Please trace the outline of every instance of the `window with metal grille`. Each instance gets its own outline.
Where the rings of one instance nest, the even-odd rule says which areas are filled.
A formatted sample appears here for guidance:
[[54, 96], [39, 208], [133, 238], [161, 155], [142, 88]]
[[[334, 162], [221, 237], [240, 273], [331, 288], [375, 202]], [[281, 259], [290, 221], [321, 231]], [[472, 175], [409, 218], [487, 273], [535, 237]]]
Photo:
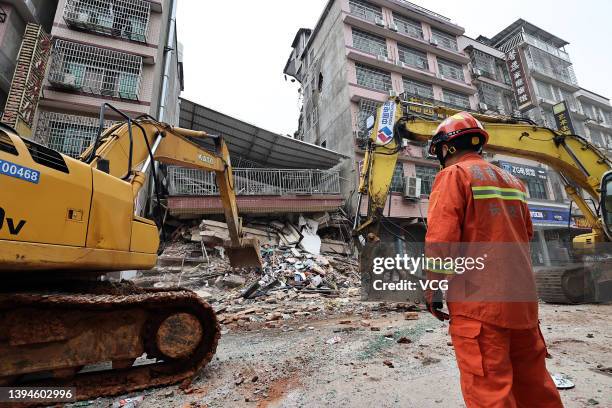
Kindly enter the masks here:
[[464, 73], [463, 70], [463, 66], [454, 62], [450, 61], [440, 58], [436, 59], [438, 60], [439, 73], [446, 78], [451, 78], [458, 81], [465, 81]]
[[586, 135], [586, 133], [583, 121], [581, 120], [573, 120], [573, 124], [574, 130], [577, 135], [585, 137]]
[[488, 109], [495, 110], [503, 108], [503, 100], [502, 93], [501, 89], [492, 85], [483, 82], [478, 86], [479, 92], [480, 101], [485, 103], [487, 105]]
[[151, 7], [150, 1], [138, 0], [66, 0], [63, 17], [69, 26], [106, 35], [123, 38], [146, 43], [150, 19]]
[[540, 179], [534, 178], [522, 178], [522, 180], [526, 186], [530, 198], [538, 199], [542, 199], [544, 200], [548, 199], [548, 194], [545, 181]]
[[404, 77], [403, 80], [404, 92], [412, 96], [416, 96], [431, 99], [434, 97], [433, 90], [433, 86], [430, 84], [428, 84], [418, 81]]
[[368, 117], [375, 115], [377, 110], [382, 104], [381, 102], [365, 99], [361, 99], [359, 103], [359, 110], [357, 116], [357, 126], [358, 130], [362, 131], [366, 131], [366, 122]]
[[356, 66], [356, 73], [358, 85], [368, 88], [386, 92], [392, 89], [391, 76], [389, 72], [388, 72], [357, 63]]
[[398, 56], [400, 61], [405, 63], [413, 67], [424, 70], [429, 70], [427, 54], [421, 51], [398, 44]]
[[601, 147], [605, 146], [603, 140], [602, 135], [598, 130], [591, 128], [590, 131], [590, 135], [592, 143], [600, 147]]
[[539, 97], [555, 101], [552, 91], [551, 86], [547, 83], [538, 80], [534, 80], [536, 81], [536, 90]]
[[472, 50], [472, 64], [474, 68], [480, 70], [484, 76], [495, 80], [499, 80], [497, 70], [496, 58], [491, 55], [476, 49]]
[[143, 61], [142, 57], [97, 47], [70, 42], [63, 40], [56, 40], [54, 47], [52, 60], [50, 68], [49, 80], [54, 86], [87, 93], [133, 100], [138, 100]]
[[382, 56], [388, 56], [387, 44], [385, 38], [381, 37], [353, 28], [352, 29], [353, 47], [362, 51], [372, 54]]
[[372, 4], [365, 1], [357, 0], [350, 0], [349, 3], [350, 10], [350, 14], [351, 14], [363, 19], [374, 22], [378, 19], [383, 21], [382, 8]]
[[456, 107], [462, 109], [470, 109], [469, 97], [466, 95], [451, 91], [447, 90], [443, 90], [443, 101], [447, 104], [452, 107]]
[[403, 165], [401, 162], [397, 162], [394, 171], [390, 187], [390, 192], [403, 192], [405, 180]]
[[457, 42], [456, 37], [450, 34], [432, 28], [432, 39], [437, 41], [438, 45], [444, 48], [456, 51], [458, 50]]
[[429, 166], [415, 165], [416, 173], [416, 177], [421, 179], [421, 194], [430, 195], [432, 190], [433, 185], [435, 178], [439, 171], [436, 167]]
[[[97, 118], [63, 114], [61, 113], [41, 111], [36, 130], [36, 138], [44, 142], [51, 148], [65, 154], [76, 158], [92, 144], [98, 132], [99, 126], [99, 119]], [[108, 120], [104, 122], [106, 128], [110, 127], [118, 122]]]
[[603, 115], [604, 122], [608, 125], [612, 125], [612, 112], [606, 111], [602, 111]]
[[393, 20], [397, 27], [399, 32], [407, 35], [411, 37], [419, 39], [423, 39], [423, 32], [421, 23], [417, 21], [399, 15], [393, 12]]

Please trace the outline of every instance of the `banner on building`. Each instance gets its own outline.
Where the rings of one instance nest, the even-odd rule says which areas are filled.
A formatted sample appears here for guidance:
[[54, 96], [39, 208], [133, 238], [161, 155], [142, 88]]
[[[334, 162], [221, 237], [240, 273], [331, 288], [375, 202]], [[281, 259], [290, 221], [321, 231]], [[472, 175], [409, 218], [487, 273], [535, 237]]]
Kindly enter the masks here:
[[520, 111], [526, 111], [536, 106], [533, 99], [533, 93], [530, 87], [530, 81], [526, 74], [523, 52], [520, 48], [517, 47], [506, 53], [506, 60], [512, 83], [518, 105]]
[[4, 113], [1, 121], [13, 127], [23, 136], [31, 137], [34, 118], [39, 101], [46, 68], [50, 53], [51, 44], [49, 35], [37, 24], [29, 23], [26, 27], [18, 57]]
[[553, 106], [553, 112], [557, 126], [558, 131], [563, 134], [568, 135], [574, 135], [575, 131], [573, 125], [570, 114], [565, 101], [563, 101]]
[[529, 205], [529, 208], [532, 220], [535, 225], [563, 226], [567, 228], [570, 223], [570, 213], [569, 208], [562, 208], [538, 206]]
[[499, 161], [499, 167], [520, 178], [536, 178], [544, 180], [548, 179], [547, 175], [547, 171], [541, 168], [529, 166], [513, 163], [503, 161]]

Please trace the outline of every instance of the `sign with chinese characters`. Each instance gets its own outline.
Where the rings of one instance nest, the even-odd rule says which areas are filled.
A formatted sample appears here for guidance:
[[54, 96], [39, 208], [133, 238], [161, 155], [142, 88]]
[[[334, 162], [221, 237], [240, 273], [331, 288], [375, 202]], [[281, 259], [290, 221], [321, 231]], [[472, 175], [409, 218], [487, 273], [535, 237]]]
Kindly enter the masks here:
[[568, 226], [570, 218], [569, 208], [566, 209], [562, 208], [551, 207], [535, 206], [529, 205], [529, 208], [532, 220], [534, 224], [550, 224], [562, 226]]
[[387, 101], [382, 106], [378, 129], [377, 128], [376, 144], [380, 146], [384, 146], [388, 144], [393, 140], [394, 136], [394, 121], [396, 109], [396, 104], [392, 101]]
[[436, 112], [434, 108], [435, 104], [432, 100], [429, 99], [407, 94], [404, 94], [402, 99], [406, 102], [408, 102], [407, 106], [407, 110], [412, 112], [438, 120], [439, 119], [444, 119], [447, 117], [445, 115]]
[[10, 89], [2, 121], [12, 126], [23, 136], [31, 136], [35, 113], [37, 109], [51, 46], [50, 37], [38, 24], [28, 23], [26, 27]]
[[525, 64], [522, 51], [517, 47], [506, 53], [506, 60], [513, 86], [514, 91], [518, 102], [519, 110], [524, 111], [533, 108], [535, 105], [533, 101], [532, 94], [529, 83], [530, 81], [525, 72]]
[[557, 126], [558, 131], [563, 134], [567, 135], [571, 135], [575, 134], [575, 131], [573, 125], [567, 105], [565, 101], [563, 101], [553, 106], [553, 112]]
[[522, 165], [503, 161], [499, 161], [499, 167], [520, 178], [536, 178], [544, 180], [548, 179], [546, 170], [540, 168]]

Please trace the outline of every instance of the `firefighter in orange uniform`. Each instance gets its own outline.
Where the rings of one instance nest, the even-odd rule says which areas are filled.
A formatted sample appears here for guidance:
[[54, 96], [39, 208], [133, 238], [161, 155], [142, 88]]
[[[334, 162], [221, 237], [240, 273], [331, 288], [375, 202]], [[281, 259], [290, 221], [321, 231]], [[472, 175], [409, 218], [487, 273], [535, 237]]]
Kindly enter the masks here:
[[[426, 292], [427, 307], [434, 316], [441, 320], [450, 319], [450, 332], [460, 372], [462, 393], [467, 407], [500, 408], [554, 408], [563, 407], [559, 394], [545, 364], [547, 352], [545, 343], [539, 328], [537, 295], [529, 251], [529, 243], [534, 233], [527, 203], [525, 187], [516, 177], [484, 160], [480, 154], [489, 137], [482, 124], [466, 111], [448, 118], [440, 124], [431, 142], [430, 153], [437, 156], [443, 168], [436, 178], [430, 199], [426, 240], [427, 274], [430, 281], [448, 280], [447, 302], [449, 314], [442, 312], [443, 300], [440, 291], [430, 290]], [[480, 259], [479, 267], [466, 268], [467, 262], [458, 262], [459, 255], [469, 255]], [[450, 256], [452, 263], [435, 262]]]

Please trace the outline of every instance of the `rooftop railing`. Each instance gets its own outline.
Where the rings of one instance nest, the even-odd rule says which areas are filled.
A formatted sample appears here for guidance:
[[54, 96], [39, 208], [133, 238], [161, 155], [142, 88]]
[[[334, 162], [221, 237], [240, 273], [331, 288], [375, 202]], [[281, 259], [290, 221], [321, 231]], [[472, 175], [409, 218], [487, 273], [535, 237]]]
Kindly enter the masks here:
[[[294, 169], [286, 169], [234, 168], [233, 172], [236, 195], [254, 196], [275, 195], [335, 195], [340, 194], [339, 172], [326, 170]], [[175, 196], [183, 195], [192, 196], [214, 196], [219, 195], [214, 173], [174, 166], [170, 166], [168, 170], [169, 186], [169, 194]]]

